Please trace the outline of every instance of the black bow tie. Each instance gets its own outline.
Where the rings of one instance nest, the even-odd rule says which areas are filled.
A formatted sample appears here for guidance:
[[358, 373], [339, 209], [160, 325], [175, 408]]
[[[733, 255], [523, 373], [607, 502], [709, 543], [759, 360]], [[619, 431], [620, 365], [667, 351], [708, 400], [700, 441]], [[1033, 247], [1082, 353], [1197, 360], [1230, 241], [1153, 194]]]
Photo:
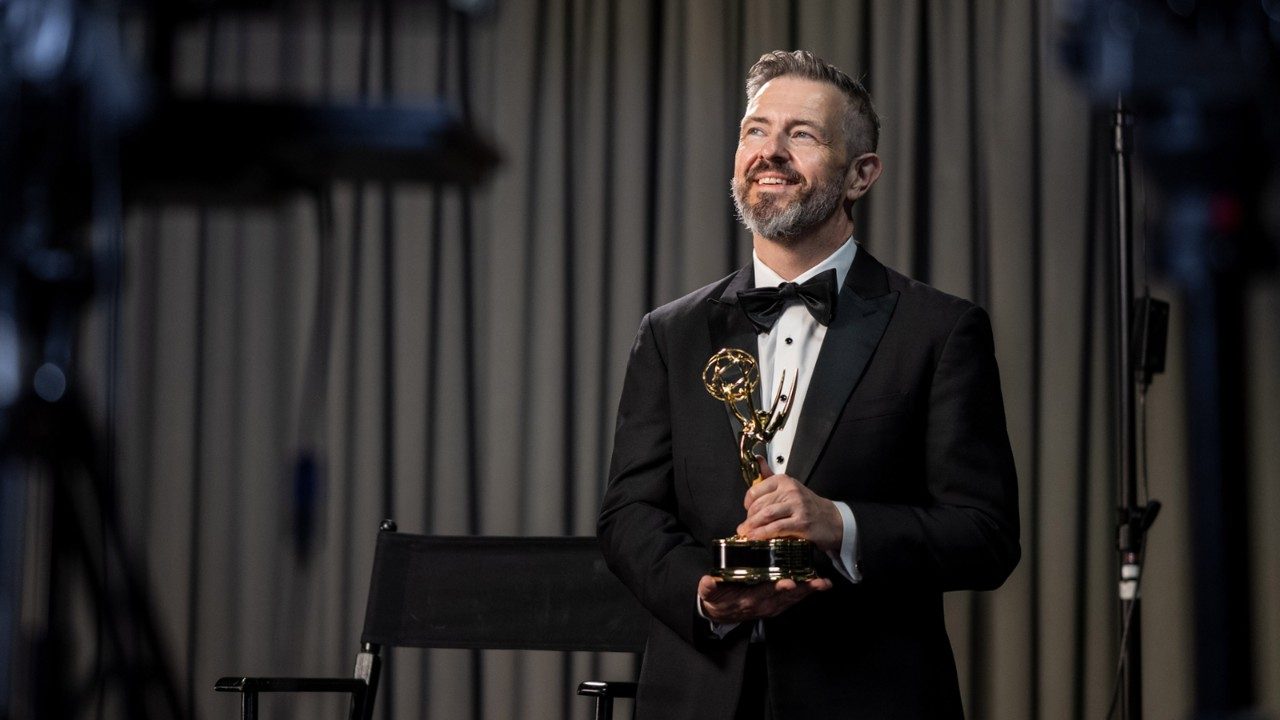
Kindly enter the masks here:
[[789, 302], [798, 299], [804, 303], [812, 316], [821, 324], [828, 325], [833, 316], [837, 294], [835, 269], [829, 269], [801, 284], [785, 282], [776, 287], [767, 287], [744, 290], [738, 293], [739, 304], [760, 334], [769, 331], [776, 322]]

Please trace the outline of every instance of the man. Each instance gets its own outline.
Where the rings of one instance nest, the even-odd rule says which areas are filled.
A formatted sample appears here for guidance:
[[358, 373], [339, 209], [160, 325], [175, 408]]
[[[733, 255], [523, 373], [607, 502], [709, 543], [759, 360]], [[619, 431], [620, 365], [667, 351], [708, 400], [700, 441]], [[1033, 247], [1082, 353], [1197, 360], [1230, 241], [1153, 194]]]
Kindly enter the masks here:
[[[653, 311], [643, 319], [629, 362], [617, 422], [614, 456], [597, 529], [610, 567], [654, 614], [640, 678], [637, 718], [773, 718], [959, 718], [962, 711], [954, 661], [943, 623], [942, 591], [996, 588], [1019, 560], [1016, 484], [988, 318], [982, 309], [887, 269], [855, 243], [852, 207], [879, 178], [878, 120], [863, 86], [809, 52], [769, 52], [750, 71], [732, 183], [733, 200], [753, 237], [753, 263], [726, 278]], [[783, 372], [800, 374], [791, 416], [759, 460], [766, 479], [744, 493], [734, 427], [726, 408], [702, 387], [702, 366], [723, 347], [745, 348], [759, 358], [762, 397], [773, 398]], [[711, 540], [736, 534], [751, 538], [794, 537], [810, 539], [818, 549], [819, 579], [746, 585], [718, 582], [712, 576]]]

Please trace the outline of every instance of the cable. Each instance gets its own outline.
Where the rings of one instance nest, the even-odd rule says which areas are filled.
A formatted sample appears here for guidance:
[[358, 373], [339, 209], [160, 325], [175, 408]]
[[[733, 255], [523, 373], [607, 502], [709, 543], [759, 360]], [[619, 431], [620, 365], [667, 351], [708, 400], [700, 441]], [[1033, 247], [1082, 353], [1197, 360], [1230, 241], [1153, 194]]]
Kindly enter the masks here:
[[1143, 496], [1141, 501], [1144, 506], [1149, 502], [1150, 498], [1148, 465], [1147, 412], [1147, 387], [1144, 383], [1139, 390], [1139, 413], [1138, 417], [1139, 423], [1140, 463], [1140, 474]]
[[[1141, 466], [1140, 473], [1142, 489], [1142, 504], [1146, 504], [1150, 498], [1148, 464], [1147, 437], [1147, 392], [1150, 382], [1147, 372], [1141, 372], [1138, 385], [1139, 398], [1139, 435]], [[1148, 239], [1150, 235], [1148, 204], [1148, 197], [1143, 174], [1138, 172], [1138, 184], [1142, 198], [1141, 216], [1142, 234], [1142, 263], [1141, 268], [1142, 276], [1143, 298], [1148, 301], [1143, 305], [1149, 308], [1151, 296], [1149, 282], [1149, 272], [1150, 260], [1148, 248]], [[1149, 318], [1144, 321], [1144, 329], [1149, 321]], [[1133, 128], [1136, 137], [1137, 128]]]
[[1119, 647], [1119, 655], [1110, 703], [1107, 715], [1107, 720], [1112, 720], [1117, 707], [1124, 671], [1124, 663], [1127, 656], [1126, 652], [1130, 637], [1130, 632], [1134, 610], [1138, 605], [1137, 601], [1141, 594], [1141, 585], [1144, 574], [1146, 548], [1144, 544], [1137, 561], [1138, 572], [1134, 588], [1134, 601], [1129, 606], [1123, 619], [1121, 643]]

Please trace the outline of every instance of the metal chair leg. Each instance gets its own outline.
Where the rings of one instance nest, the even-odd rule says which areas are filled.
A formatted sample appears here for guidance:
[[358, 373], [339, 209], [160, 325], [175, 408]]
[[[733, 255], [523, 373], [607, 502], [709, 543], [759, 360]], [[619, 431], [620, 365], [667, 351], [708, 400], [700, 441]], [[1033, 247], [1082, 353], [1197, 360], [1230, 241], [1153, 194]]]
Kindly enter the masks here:
[[612, 720], [613, 704], [613, 698], [606, 696], [599, 696], [596, 701], [595, 720]]

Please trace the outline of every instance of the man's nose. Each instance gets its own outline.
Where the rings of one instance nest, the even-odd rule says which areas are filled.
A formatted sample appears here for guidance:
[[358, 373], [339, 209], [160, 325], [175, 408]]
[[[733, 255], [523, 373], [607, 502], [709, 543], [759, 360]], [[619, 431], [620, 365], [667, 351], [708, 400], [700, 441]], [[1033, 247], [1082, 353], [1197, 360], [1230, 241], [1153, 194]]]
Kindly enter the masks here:
[[774, 161], [779, 160], [785, 160], [789, 157], [787, 139], [785, 135], [780, 133], [772, 133], [766, 136], [760, 148], [760, 153], [761, 157]]

